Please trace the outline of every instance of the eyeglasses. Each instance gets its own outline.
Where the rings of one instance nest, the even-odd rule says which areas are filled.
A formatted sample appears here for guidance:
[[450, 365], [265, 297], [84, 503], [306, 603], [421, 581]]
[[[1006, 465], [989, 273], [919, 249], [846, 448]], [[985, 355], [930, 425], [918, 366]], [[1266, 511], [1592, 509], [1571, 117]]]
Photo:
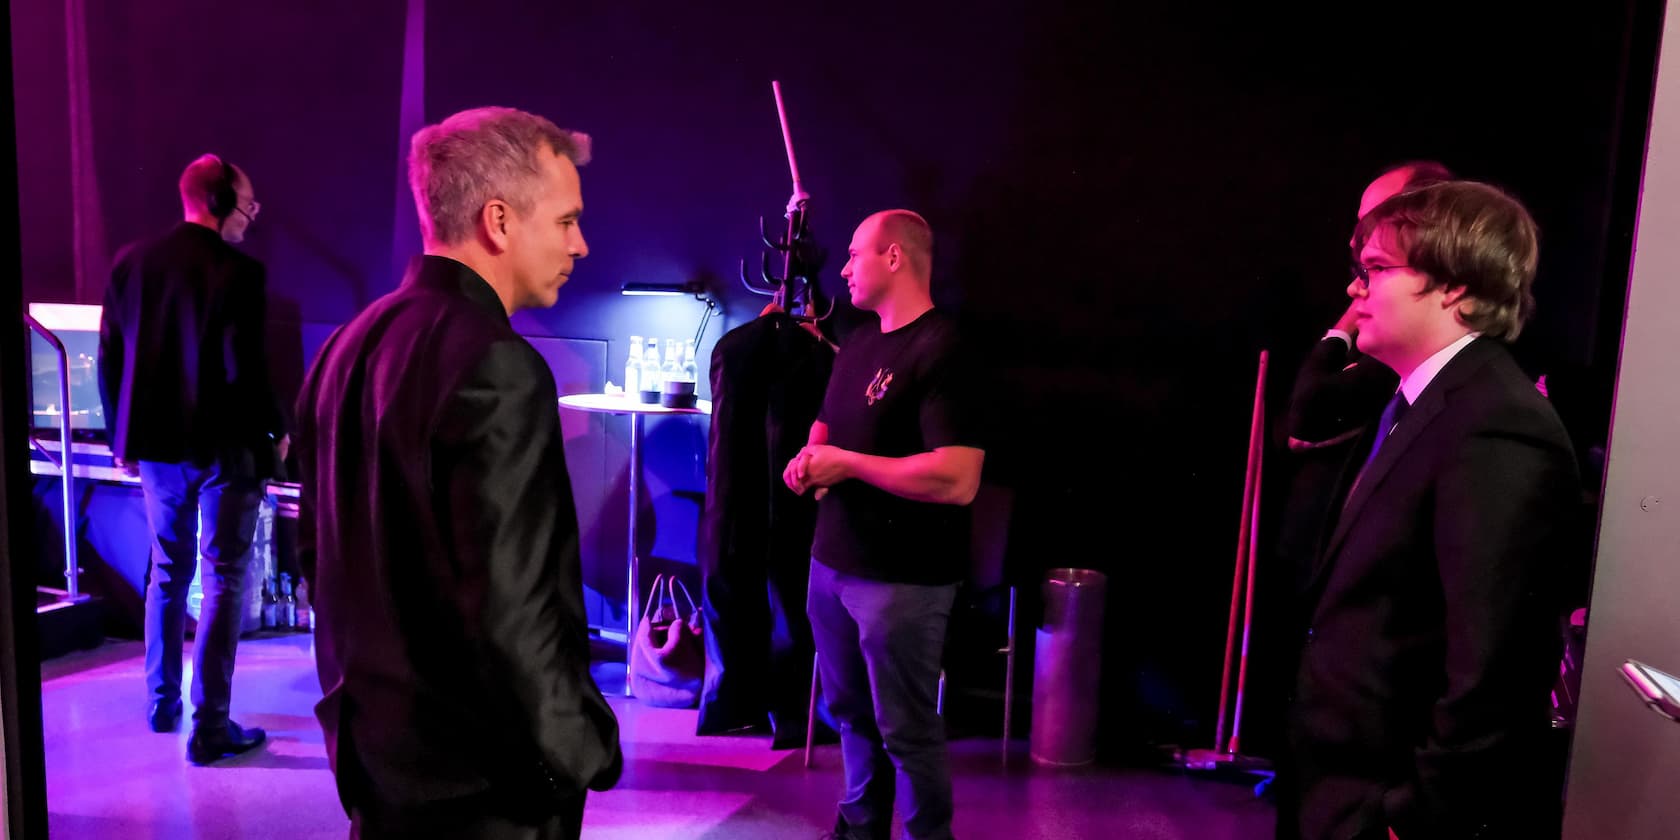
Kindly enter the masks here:
[[235, 208], [239, 213], [247, 218], [248, 222], [254, 222], [255, 217], [260, 213], [261, 207], [260, 203], [253, 199], [249, 204], [249, 208], [241, 207], [236, 204]]
[[1410, 265], [1367, 265], [1361, 262], [1356, 261], [1350, 264], [1350, 269], [1355, 279], [1362, 283], [1368, 285], [1372, 275], [1400, 269], [1410, 269]]

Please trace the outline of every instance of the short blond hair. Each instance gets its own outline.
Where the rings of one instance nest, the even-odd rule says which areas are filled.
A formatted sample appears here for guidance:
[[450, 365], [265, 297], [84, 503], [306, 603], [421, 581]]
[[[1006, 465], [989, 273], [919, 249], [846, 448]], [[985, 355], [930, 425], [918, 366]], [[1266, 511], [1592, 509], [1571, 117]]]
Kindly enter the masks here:
[[412, 139], [409, 161], [409, 178], [425, 241], [438, 244], [459, 244], [471, 236], [485, 203], [500, 198], [522, 214], [532, 210], [542, 170], [537, 151], [545, 148], [581, 167], [591, 157], [591, 141], [587, 134], [561, 129], [544, 117], [511, 108], [487, 107], [458, 112], [437, 124], [421, 129]]
[[913, 271], [923, 278], [931, 277], [934, 241], [932, 229], [923, 216], [910, 210], [896, 209], [875, 213], [870, 217], [878, 221], [875, 245], [883, 253], [890, 245], [897, 244], [905, 255]]
[[[210, 212], [218, 200], [227, 200], [226, 196], [217, 197], [221, 191], [235, 192], [240, 184], [249, 182], [242, 170], [217, 155], [206, 153], [197, 158], [185, 167], [178, 181], [178, 190], [184, 209]], [[225, 216], [235, 211], [232, 206], [215, 207]]]

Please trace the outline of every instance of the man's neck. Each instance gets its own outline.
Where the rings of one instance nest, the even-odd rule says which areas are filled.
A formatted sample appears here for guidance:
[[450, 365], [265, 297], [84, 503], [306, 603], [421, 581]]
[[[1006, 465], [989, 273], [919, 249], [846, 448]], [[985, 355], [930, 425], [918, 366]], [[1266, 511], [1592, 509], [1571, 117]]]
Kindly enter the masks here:
[[876, 311], [880, 319], [882, 333], [890, 333], [913, 322], [934, 307], [930, 296], [919, 289], [890, 299]]
[[512, 283], [499, 268], [498, 264], [480, 248], [469, 245], [452, 246], [448, 245], [428, 244], [424, 250], [425, 255], [443, 257], [457, 261], [471, 269], [491, 287], [502, 304], [504, 311], [511, 317], [519, 308], [515, 303]]
[[1393, 359], [1378, 359], [1391, 368], [1403, 381], [1409, 378], [1423, 364], [1438, 353], [1471, 334], [1471, 330], [1459, 328], [1434, 337], [1431, 341], [1421, 344], [1416, 349], [1395, 355]]
[[208, 229], [220, 236], [221, 234], [221, 221], [207, 213], [190, 213], [185, 215], [184, 220], [187, 223], [195, 224]]

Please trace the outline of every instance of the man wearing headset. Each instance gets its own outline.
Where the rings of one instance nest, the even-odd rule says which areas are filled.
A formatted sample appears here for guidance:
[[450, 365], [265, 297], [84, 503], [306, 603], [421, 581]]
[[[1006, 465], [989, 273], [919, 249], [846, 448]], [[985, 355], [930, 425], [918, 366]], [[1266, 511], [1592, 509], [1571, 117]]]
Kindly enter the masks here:
[[159, 733], [180, 727], [183, 640], [188, 591], [200, 553], [204, 557], [203, 598], [194, 645], [193, 728], [186, 755], [191, 763], [206, 764], [256, 748], [266, 737], [261, 729], [240, 727], [229, 719], [232, 675], [240, 626], [245, 557], [251, 543], [265, 479], [272, 477], [289, 444], [281, 409], [270, 382], [265, 344], [265, 266], [235, 248], [260, 210], [249, 178], [240, 169], [208, 153], [186, 166], [178, 184], [185, 219], [165, 234], [129, 245], [117, 257], [104, 299], [99, 356], [100, 385], [113, 453], [121, 467], [139, 476], [153, 538], [144, 627], [150, 727]]

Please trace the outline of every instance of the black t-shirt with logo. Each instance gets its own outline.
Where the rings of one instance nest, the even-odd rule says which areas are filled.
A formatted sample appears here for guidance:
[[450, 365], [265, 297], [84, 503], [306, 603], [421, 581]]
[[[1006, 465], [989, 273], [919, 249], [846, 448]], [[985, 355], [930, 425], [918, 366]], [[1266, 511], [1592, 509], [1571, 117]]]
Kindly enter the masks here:
[[[890, 458], [910, 456], [949, 446], [983, 447], [973, 371], [960, 347], [955, 321], [940, 311], [932, 310], [889, 334], [872, 324], [853, 331], [837, 356], [819, 418], [829, 426], [829, 444], [848, 450]], [[855, 479], [836, 484], [820, 503], [813, 553], [816, 560], [838, 571], [886, 582], [937, 585], [959, 582], [967, 573], [971, 522], [968, 507], [911, 501]]]

